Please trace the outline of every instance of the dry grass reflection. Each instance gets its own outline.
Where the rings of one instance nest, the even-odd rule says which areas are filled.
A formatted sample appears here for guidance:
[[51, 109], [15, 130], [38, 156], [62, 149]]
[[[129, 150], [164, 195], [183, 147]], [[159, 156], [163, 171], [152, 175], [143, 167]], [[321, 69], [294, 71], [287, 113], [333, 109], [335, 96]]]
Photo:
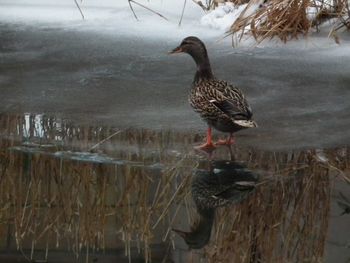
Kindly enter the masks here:
[[[209, 165], [204, 157], [194, 154], [192, 145], [201, 140], [201, 136], [171, 131], [155, 131], [135, 129], [119, 130], [106, 127], [88, 127], [73, 125], [66, 121], [39, 115], [0, 115], [0, 221], [1, 249], [22, 251], [28, 259], [37, 259], [36, 252], [43, 251], [46, 261], [52, 251], [59, 249], [69, 250], [77, 256], [82, 255], [89, 261], [89, 254], [124, 247], [126, 256], [132, 259], [135, 249], [147, 260], [155, 260], [152, 254], [152, 246], [164, 243], [164, 262], [172, 262], [173, 255], [177, 253], [182, 262], [198, 262], [198, 258], [213, 262], [321, 262], [323, 257], [329, 216], [331, 187], [334, 176], [341, 175], [344, 180], [348, 180], [349, 161], [348, 148], [320, 151], [312, 150], [288, 153], [265, 152], [252, 149], [236, 149], [234, 159], [244, 161], [250, 169], [263, 175], [262, 182], [251, 197], [240, 204], [217, 209], [214, 225], [209, 245], [199, 252], [189, 253], [171, 231], [172, 226], [187, 227], [196, 220], [196, 210], [191, 199], [190, 190], [192, 174], [198, 168], [205, 169]], [[228, 159], [229, 155], [225, 148], [216, 153], [215, 159]]]

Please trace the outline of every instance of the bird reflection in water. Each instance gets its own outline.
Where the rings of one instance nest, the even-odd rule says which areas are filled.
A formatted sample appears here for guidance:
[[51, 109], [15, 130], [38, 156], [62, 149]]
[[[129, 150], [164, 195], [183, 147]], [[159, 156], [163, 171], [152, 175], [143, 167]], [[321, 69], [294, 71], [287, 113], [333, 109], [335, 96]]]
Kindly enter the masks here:
[[199, 222], [193, 226], [190, 232], [186, 232], [178, 229], [173, 229], [173, 231], [180, 235], [191, 249], [199, 249], [204, 247], [209, 242], [212, 228], [215, 217], [215, 212], [216, 208], [239, 203], [247, 198], [254, 190], [258, 181], [258, 176], [251, 171], [242, 163], [234, 161], [218, 160], [220, 161], [211, 161], [210, 164], [209, 170], [197, 170], [194, 175], [191, 184], [191, 190], [192, 198], [196, 206], [197, 211], [199, 215]]

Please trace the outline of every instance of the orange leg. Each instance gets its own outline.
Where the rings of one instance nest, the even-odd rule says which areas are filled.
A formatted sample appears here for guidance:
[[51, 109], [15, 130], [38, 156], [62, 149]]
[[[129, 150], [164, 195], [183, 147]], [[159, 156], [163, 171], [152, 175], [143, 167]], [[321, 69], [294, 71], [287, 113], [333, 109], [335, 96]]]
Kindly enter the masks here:
[[207, 132], [207, 138], [206, 143], [199, 146], [197, 146], [194, 148], [208, 152], [211, 152], [216, 148], [212, 141], [212, 133], [211, 128], [209, 125]]
[[234, 144], [235, 144], [235, 140], [233, 134], [231, 133], [229, 137], [226, 139], [221, 139], [216, 142], [215, 145], [225, 145], [230, 146]]

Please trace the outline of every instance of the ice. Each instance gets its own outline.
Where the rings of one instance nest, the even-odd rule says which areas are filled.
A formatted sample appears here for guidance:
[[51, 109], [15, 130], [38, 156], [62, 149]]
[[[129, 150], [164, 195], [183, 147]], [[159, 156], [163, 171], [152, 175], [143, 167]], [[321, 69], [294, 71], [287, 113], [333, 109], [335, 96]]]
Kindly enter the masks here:
[[[246, 46], [232, 47], [230, 38], [217, 42], [224, 32], [220, 29], [216, 30], [200, 24], [200, 19], [205, 13], [191, 1], [187, 1], [183, 25], [178, 27], [183, 1], [142, 2], [169, 18], [170, 22], [134, 5], [139, 21], [135, 20], [126, 1], [100, 1], [84, 1], [81, 5], [86, 18], [82, 20], [73, 1], [62, 1], [57, 4], [53, 1], [0, 1], [0, 32], [2, 37], [0, 73], [0, 80], [2, 89], [0, 111], [5, 112], [22, 112], [59, 115], [76, 122], [92, 124], [96, 122], [120, 128], [176, 129], [186, 131], [204, 131], [206, 126], [188, 105], [187, 98], [195, 70], [195, 64], [187, 54], [168, 56], [167, 52], [177, 46], [185, 36], [196, 35], [205, 41], [214, 72], [217, 77], [241, 87], [251, 105], [259, 128], [253, 131], [241, 131], [239, 143], [272, 149], [334, 146], [350, 143], [349, 124], [345, 120], [349, 119], [349, 98], [350, 44], [345, 35], [341, 40], [341, 46], [323, 35], [292, 41], [286, 45], [277, 40], [262, 43], [257, 47]], [[42, 132], [37, 129], [39, 138]], [[252, 11], [248, 8], [246, 14]]]
[[86, 152], [80, 152], [62, 151], [58, 151], [53, 154], [54, 156], [58, 158], [74, 160], [83, 162], [94, 163], [115, 164], [125, 164], [126, 162], [127, 161], [121, 160], [117, 160], [106, 155], [102, 154]]

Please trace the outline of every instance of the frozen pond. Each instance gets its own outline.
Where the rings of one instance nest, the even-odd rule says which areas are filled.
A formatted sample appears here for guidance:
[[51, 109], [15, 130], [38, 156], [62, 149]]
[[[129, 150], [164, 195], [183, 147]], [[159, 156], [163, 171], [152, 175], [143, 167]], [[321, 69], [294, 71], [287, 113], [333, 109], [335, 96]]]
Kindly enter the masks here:
[[[295, 45], [261, 45], [255, 48], [244, 45], [232, 49], [230, 40], [217, 41], [219, 34], [199, 28], [192, 32], [206, 42], [213, 69], [217, 77], [236, 84], [244, 91], [252, 107], [259, 128], [236, 133], [237, 144], [231, 153], [225, 148], [218, 149], [210, 160], [203, 154], [194, 151], [192, 147], [203, 140], [206, 126], [188, 105], [187, 98], [195, 69], [192, 59], [186, 55], [169, 56], [167, 52], [177, 46], [184, 37], [192, 33], [189, 24], [172, 34], [169, 25], [144, 32], [142, 27], [133, 33], [126, 33], [125, 24], [109, 24], [99, 33], [103, 20], [92, 23], [73, 20], [59, 24], [59, 14], [48, 24], [49, 15], [38, 13], [38, 21], [27, 21], [27, 11], [33, 12], [33, 7], [25, 4], [23, 9], [7, 1], [0, 1], [4, 3], [0, 10], [4, 14], [0, 24], [0, 231], [7, 237], [0, 240], [1, 250], [0, 259], [15, 260], [18, 244], [25, 257], [40, 260], [54, 254], [58, 262], [67, 262], [79, 254], [82, 260], [104, 262], [111, 260], [141, 260], [148, 257], [155, 262], [183, 262], [191, 258], [195, 263], [205, 258], [225, 262], [233, 258], [246, 262], [276, 262], [280, 259], [292, 262], [345, 262], [350, 259], [348, 231], [349, 214], [350, 76], [350, 61], [349, 44], [345, 39], [341, 47], [317, 37]], [[207, 248], [189, 253], [185, 243], [170, 230], [174, 228], [188, 230], [196, 215], [193, 182], [208, 174], [218, 186], [217, 179], [244, 170], [260, 178], [255, 189], [237, 205], [225, 190], [223, 196], [229, 204], [215, 210], [216, 220], [206, 222], [213, 228]], [[133, 17], [125, 7], [121, 14], [115, 10], [108, 15], [120, 14], [119, 22]], [[14, 13], [26, 18], [16, 20]], [[63, 13], [66, 7], [60, 7], [58, 14]], [[200, 240], [205, 240], [208, 230]], [[106, 14], [105, 8], [98, 11]], [[226, 162], [229, 168], [222, 168]]]
[[[60, 28], [37, 28], [29, 26], [10, 25], [2, 24], [0, 29], [2, 37], [1, 70], [1, 111], [16, 112], [49, 113], [63, 115], [81, 122], [97, 122], [120, 127], [145, 127], [154, 129], [169, 128], [180, 130], [204, 130], [205, 126], [188, 105], [187, 98], [194, 73], [195, 65], [188, 56], [170, 56], [166, 53], [182, 40], [150, 40], [139, 37], [118, 36], [114, 37]], [[228, 45], [216, 43], [212, 40], [208, 40], [208, 47], [213, 69], [217, 76], [236, 84], [245, 92], [252, 106], [259, 129], [240, 133], [238, 142], [261, 148], [279, 149], [332, 146], [348, 144], [350, 140], [348, 122], [350, 111], [348, 102], [350, 97], [349, 83], [350, 55], [314, 48], [258, 48], [254, 49], [242, 48], [233, 49]]]

